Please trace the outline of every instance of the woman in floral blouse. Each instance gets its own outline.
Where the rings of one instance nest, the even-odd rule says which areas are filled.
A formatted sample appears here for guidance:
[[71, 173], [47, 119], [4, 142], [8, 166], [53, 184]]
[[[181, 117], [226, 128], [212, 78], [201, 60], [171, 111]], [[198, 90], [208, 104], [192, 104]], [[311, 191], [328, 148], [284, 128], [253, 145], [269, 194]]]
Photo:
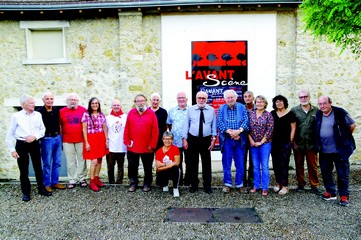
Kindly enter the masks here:
[[270, 181], [269, 164], [269, 158], [271, 151], [271, 144], [272, 136], [274, 125], [274, 120], [271, 113], [266, 110], [268, 103], [265, 97], [260, 95], [255, 98], [256, 109], [250, 112], [249, 116], [250, 128], [249, 138], [250, 144], [250, 154], [252, 155], [252, 159], [254, 168], [254, 186], [249, 192], [254, 193], [262, 187], [262, 195], [267, 197], [268, 193], [268, 186]]

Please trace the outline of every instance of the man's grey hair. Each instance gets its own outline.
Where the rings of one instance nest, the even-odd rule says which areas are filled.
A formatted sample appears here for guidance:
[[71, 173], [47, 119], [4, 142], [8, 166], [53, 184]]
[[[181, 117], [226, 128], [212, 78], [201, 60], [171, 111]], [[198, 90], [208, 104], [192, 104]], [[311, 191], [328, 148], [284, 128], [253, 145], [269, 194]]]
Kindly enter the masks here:
[[71, 96], [73, 95], [74, 96], [79, 100], [79, 97], [76, 93], [72, 92], [74, 93], [69, 93], [66, 98], [67, 101], [70, 97]]
[[236, 93], [237, 92], [232, 89], [231, 89], [224, 91], [223, 96], [225, 100], [228, 93], [232, 93], [236, 99], [237, 97], [238, 99], [238, 94]]
[[45, 92], [43, 95], [42, 99], [46, 98], [45, 97], [50, 95], [54, 97], [54, 94], [52, 92], [48, 91], [49, 92]]
[[146, 100], [144, 101], [147, 101], [147, 99], [145, 95], [143, 94], [137, 94], [134, 98], [134, 102], [136, 102], [136, 98], [138, 97], [142, 97]]
[[254, 93], [251, 91], [247, 91], [243, 93], [243, 95], [248, 94], [252, 95], [254, 98]]
[[161, 101], [161, 97], [160, 94], [155, 92], [156, 93], [151, 94], [150, 98], [151, 100], [155, 97], [158, 97], [159, 99], [159, 101]]
[[33, 99], [33, 97], [29, 95], [24, 95], [20, 97], [20, 104], [22, 107], [24, 103], [29, 99]]

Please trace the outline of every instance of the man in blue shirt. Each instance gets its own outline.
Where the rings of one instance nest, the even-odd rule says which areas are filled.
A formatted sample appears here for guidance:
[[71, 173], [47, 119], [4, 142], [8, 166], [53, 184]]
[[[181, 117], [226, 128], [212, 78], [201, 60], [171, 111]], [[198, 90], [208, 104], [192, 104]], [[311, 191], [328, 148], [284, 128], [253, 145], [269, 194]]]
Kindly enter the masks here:
[[202, 164], [202, 174], [204, 191], [209, 194], [212, 194], [211, 185], [211, 151], [214, 147], [217, 133], [216, 124], [216, 117], [214, 109], [211, 106], [207, 105], [208, 93], [201, 91], [196, 94], [196, 100], [197, 104], [189, 108], [187, 114], [182, 134], [183, 140], [183, 147], [189, 151], [190, 161], [189, 159], [190, 181], [190, 192], [193, 193], [197, 191], [199, 182], [198, 175], [199, 155], [201, 156]]
[[[179, 186], [184, 185], [189, 186], [189, 173], [188, 166], [189, 160], [188, 151], [183, 148], [182, 143], [182, 134], [185, 118], [186, 120], [188, 106], [187, 105], [188, 98], [184, 92], [179, 92], [177, 95], [177, 99], [178, 105], [175, 107], [170, 109], [168, 113], [167, 123], [169, 130], [174, 134], [173, 144], [177, 146], [180, 152], [180, 162], [179, 167], [181, 171], [181, 175], [179, 181]], [[185, 175], [183, 181], [183, 157], [185, 161]]]
[[356, 148], [355, 142], [352, 134], [356, 127], [355, 121], [350, 116], [343, 108], [332, 106], [332, 102], [330, 98], [326, 96], [321, 96], [318, 101], [319, 110], [316, 114], [316, 139], [315, 148], [319, 153], [319, 160], [323, 181], [326, 189], [326, 193], [322, 195], [322, 199], [328, 201], [337, 199], [336, 192], [336, 184], [333, 175], [333, 169], [335, 164], [337, 175], [337, 181], [338, 193], [340, 197], [340, 206], [349, 206], [349, 196], [350, 192], [349, 187], [349, 179], [350, 167], [349, 158]]
[[224, 184], [223, 193], [229, 193], [232, 186], [232, 178], [231, 174], [232, 158], [234, 159], [236, 169], [235, 184], [237, 191], [243, 193], [247, 193], [247, 191], [243, 184], [244, 166], [244, 160], [247, 137], [247, 133], [249, 130], [249, 123], [247, 110], [243, 104], [236, 102], [238, 95], [234, 90], [226, 90], [224, 93], [225, 104], [221, 106], [218, 112], [217, 124], [220, 134], [220, 147], [222, 154], [222, 162], [224, 178]]

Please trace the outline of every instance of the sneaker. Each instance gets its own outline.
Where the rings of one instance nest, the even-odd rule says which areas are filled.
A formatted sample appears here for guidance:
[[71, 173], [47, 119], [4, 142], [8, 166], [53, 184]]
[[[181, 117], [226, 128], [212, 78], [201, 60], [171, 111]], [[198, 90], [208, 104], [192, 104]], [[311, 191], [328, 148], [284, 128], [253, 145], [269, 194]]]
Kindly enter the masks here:
[[337, 198], [335, 194], [333, 195], [327, 192], [326, 193], [322, 195], [322, 199], [326, 201], [334, 200], [338, 199]]
[[230, 187], [226, 186], [224, 186], [222, 190], [223, 193], [230, 193]]
[[169, 191], [169, 187], [168, 186], [164, 186], [162, 190], [164, 192], [168, 192]]
[[179, 192], [178, 188], [174, 188], [173, 191], [173, 196], [175, 197], [179, 197], [180, 195], [179, 196]]
[[305, 190], [303, 186], [298, 186], [296, 189], [297, 192], [301, 193], [305, 192]]
[[277, 183], [275, 187], [274, 185], [273, 191], [276, 193], [280, 191], [280, 185], [278, 184]]
[[288, 187], [282, 187], [282, 189], [278, 192], [279, 193], [277, 194], [282, 196], [287, 194], [288, 192]]
[[340, 199], [339, 205], [340, 203], [340, 205], [345, 207], [349, 206], [348, 196], [341, 196]]
[[312, 193], [316, 194], [317, 195], [322, 195], [322, 194], [321, 190], [317, 187], [312, 187], [311, 189]]

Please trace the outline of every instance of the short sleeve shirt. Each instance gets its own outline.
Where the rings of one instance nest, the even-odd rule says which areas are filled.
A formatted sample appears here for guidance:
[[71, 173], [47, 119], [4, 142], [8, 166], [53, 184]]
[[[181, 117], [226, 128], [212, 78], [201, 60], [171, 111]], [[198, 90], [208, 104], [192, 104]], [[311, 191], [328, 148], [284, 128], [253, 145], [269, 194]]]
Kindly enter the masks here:
[[180, 153], [178, 147], [174, 145], [171, 145], [170, 149], [166, 152], [164, 154], [163, 149], [163, 147], [158, 150], [157, 150], [155, 159], [160, 162], [163, 163], [167, 162], [169, 160], [173, 162], [175, 161], [175, 156], [180, 155]]

